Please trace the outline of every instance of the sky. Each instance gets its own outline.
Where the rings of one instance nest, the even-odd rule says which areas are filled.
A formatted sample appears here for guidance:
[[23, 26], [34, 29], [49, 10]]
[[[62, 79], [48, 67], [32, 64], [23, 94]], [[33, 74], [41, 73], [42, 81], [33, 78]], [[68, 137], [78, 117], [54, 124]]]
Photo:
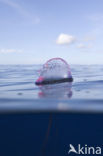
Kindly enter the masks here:
[[70, 64], [103, 64], [103, 0], [43, 0], [0, 0], [0, 64], [36, 64], [45, 63], [48, 59], [56, 57], [60, 57], [66, 60]]

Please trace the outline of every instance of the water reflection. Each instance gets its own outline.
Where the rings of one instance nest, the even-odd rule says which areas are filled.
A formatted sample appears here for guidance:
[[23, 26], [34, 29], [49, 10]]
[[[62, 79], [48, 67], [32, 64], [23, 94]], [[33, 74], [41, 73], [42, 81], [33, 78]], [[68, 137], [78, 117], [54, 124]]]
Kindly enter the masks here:
[[71, 98], [73, 94], [72, 89], [72, 82], [65, 82], [67, 83], [56, 84], [48, 85], [44, 85], [39, 87], [40, 89], [39, 93], [38, 94], [39, 98], [45, 98], [60, 99], [64, 99]]

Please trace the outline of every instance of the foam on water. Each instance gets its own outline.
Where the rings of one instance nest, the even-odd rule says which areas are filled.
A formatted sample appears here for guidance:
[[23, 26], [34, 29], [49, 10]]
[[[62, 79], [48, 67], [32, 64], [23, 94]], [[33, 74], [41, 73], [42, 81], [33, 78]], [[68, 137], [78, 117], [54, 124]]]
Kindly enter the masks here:
[[[96, 108], [95, 110], [98, 110], [103, 111], [103, 107], [100, 102], [100, 106], [98, 102], [103, 100], [103, 65], [72, 65], [71, 67], [71, 71], [74, 79], [74, 83], [65, 83], [52, 85], [40, 86], [42, 87], [35, 86], [35, 82], [39, 75], [39, 69], [43, 66], [39, 65], [0, 65], [0, 106], [1, 110], [4, 109], [7, 109], [15, 107], [15, 108], [20, 106], [19, 111], [22, 106], [24, 108], [22, 109], [30, 110], [31, 107], [34, 110], [40, 109], [41, 110], [47, 110], [51, 109], [56, 110], [63, 110], [63, 105], [67, 110], [71, 110], [72, 106], [77, 110], [81, 108], [83, 109], [82, 103], [80, 107], [80, 101], [85, 104], [84, 111], [87, 108], [91, 109]], [[8, 105], [8, 107], [5, 105], [6, 107], [4, 108], [4, 104]], [[74, 103], [78, 103], [75, 106]], [[93, 107], [89, 108], [89, 105]], [[95, 105], [94, 107], [94, 103], [95, 101]]]

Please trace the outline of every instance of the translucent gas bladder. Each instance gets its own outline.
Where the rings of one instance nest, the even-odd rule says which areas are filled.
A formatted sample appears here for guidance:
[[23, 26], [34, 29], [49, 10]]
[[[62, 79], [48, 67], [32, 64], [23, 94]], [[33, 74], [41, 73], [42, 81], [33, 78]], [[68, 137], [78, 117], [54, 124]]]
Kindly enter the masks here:
[[43, 66], [42, 71], [41, 69], [40, 75], [36, 82], [36, 84], [41, 84], [45, 83], [44, 84], [54, 83], [63, 82], [61, 81], [65, 82], [69, 81], [71, 82], [73, 80], [71, 74], [71, 72], [69, 66], [67, 62], [61, 58], [55, 58], [48, 60]]

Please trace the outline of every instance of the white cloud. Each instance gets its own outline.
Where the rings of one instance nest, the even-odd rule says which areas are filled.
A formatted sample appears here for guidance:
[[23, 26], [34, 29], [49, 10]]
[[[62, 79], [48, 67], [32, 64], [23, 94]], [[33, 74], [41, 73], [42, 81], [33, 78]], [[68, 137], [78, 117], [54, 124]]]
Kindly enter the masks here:
[[96, 37], [92, 35], [89, 35], [85, 37], [84, 40], [85, 41], [92, 41], [96, 40]]
[[31, 12], [29, 12], [22, 7], [22, 6], [17, 3], [10, 0], [0, 0], [0, 2], [12, 8], [18, 12], [22, 17], [27, 19], [28, 21], [29, 19], [29, 23], [31, 20], [31, 23], [36, 24], [40, 23], [40, 18], [32, 14], [29, 13]]
[[82, 49], [87, 49], [92, 48], [93, 45], [91, 44], [86, 45], [82, 43], [81, 43], [77, 45], [77, 48]]
[[92, 14], [88, 16], [88, 19], [93, 22], [96, 22], [103, 21], [103, 14], [99, 13], [95, 14]]
[[81, 43], [77, 45], [77, 48], [86, 48], [84, 44]]
[[59, 35], [56, 41], [57, 44], [62, 45], [67, 45], [71, 44], [76, 41], [76, 38], [73, 36], [66, 34], [63, 33]]
[[20, 49], [19, 50], [15, 49], [0, 49], [0, 53], [20, 53], [24, 51]]

